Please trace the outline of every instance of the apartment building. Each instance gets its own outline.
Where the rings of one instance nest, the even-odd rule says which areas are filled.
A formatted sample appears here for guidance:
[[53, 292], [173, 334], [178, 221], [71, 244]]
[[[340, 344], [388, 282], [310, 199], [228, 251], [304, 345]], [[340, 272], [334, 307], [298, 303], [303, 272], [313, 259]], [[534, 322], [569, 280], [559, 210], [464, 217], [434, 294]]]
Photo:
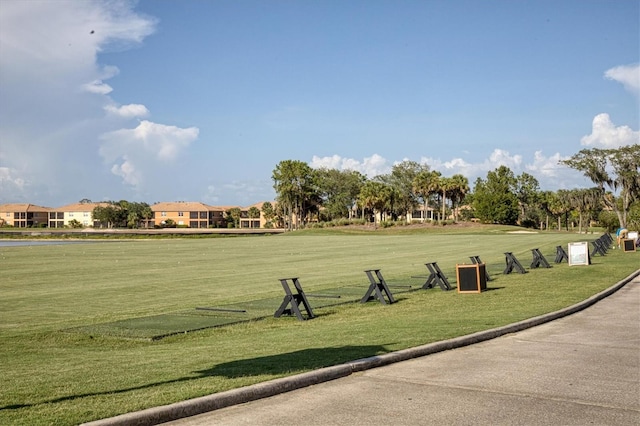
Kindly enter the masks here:
[[[159, 226], [166, 224], [169, 220], [178, 226], [183, 226], [191, 228], [214, 228], [227, 227], [226, 212], [234, 208], [240, 208], [240, 213], [239, 228], [262, 228], [266, 224], [266, 220], [263, 216], [261, 211], [264, 201], [247, 207], [231, 206], [212, 206], [199, 202], [160, 202], [150, 206], [154, 214], [154, 225]], [[253, 208], [257, 209], [259, 213], [257, 217], [252, 217], [251, 212]]]
[[81, 203], [74, 203], [60, 207], [50, 209], [48, 220], [48, 228], [63, 228], [69, 226], [71, 222], [76, 221], [85, 227], [97, 227], [100, 225], [98, 221], [94, 220], [92, 213], [97, 206], [106, 207], [111, 204], [104, 202], [85, 202]]
[[160, 226], [165, 225], [168, 221], [172, 221], [178, 226], [186, 226], [192, 228], [226, 227], [226, 222], [224, 218], [224, 207], [213, 207], [200, 202], [159, 202], [151, 206], [151, 209], [154, 213], [154, 218], [153, 225]]
[[[227, 227], [227, 212], [235, 207], [241, 210], [238, 224], [239, 228], [264, 228], [267, 222], [262, 213], [263, 202], [257, 203], [247, 207], [231, 206], [212, 206], [199, 202], [160, 202], [150, 206], [154, 216], [149, 226], [161, 226], [170, 220], [177, 226], [193, 228], [214, 228]], [[23, 228], [34, 227], [65, 228], [76, 222], [85, 227], [98, 227], [102, 225], [92, 217], [93, 210], [97, 207], [108, 207], [110, 203], [100, 202], [78, 202], [55, 208], [44, 207], [26, 203], [0, 204], [0, 226], [10, 226]]]
[[49, 213], [52, 209], [28, 203], [12, 203], [0, 205], [0, 226], [11, 226], [19, 228], [34, 227], [44, 227], [48, 226]]

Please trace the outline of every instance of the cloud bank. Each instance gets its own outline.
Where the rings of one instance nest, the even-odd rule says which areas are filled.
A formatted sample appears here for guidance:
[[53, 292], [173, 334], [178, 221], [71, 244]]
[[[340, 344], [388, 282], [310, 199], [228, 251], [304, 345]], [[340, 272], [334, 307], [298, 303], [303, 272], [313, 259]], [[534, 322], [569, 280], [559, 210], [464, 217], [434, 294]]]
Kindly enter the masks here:
[[116, 66], [99, 63], [99, 53], [140, 47], [141, 43], [156, 30], [157, 20], [133, 11], [134, 2], [118, 0], [108, 2], [63, 0], [53, 2], [44, 0], [17, 1], [5, 0], [0, 9], [0, 141], [0, 202], [33, 202], [79, 195], [123, 198], [123, 188], [143, 192], [169, 184], [152, 178], [171, 166], [172, 162], [198, 138], [198, 128], [181, 128], [148, 120], [152, 113], [141, 102], [122, 105], [117, 102], [117, 87], [108, 81], [120, 72]]
[[637, 96], [640, 96], [640, 64], [632, 64], [630, 65], [625, 65], [617, 66], [606, 71], [604, 76], [608, 79], [621, 83], [625, 89]]
[[592, 133], [581, 138], [581, 144], [588, 147], [609, 148], [618, 148], [622, 146], [640, 143], [640, 131], [634, 131], [628, 126], [615, 126], [607, 113], [602, 113], [594, 117], [592, 124]]

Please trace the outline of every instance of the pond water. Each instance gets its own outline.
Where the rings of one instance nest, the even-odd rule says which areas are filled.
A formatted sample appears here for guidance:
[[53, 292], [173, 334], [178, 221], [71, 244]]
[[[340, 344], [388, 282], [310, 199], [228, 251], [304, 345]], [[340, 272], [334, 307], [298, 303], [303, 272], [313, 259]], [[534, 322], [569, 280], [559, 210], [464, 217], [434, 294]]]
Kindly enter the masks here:
[[63, 241], [53, 240], [49, 241], [37, 240], [0, 240], [0, 247], [7, 247], [30, 246], [53, 245], [81, 244], [89, 243], [93, 243], [97, 241]]

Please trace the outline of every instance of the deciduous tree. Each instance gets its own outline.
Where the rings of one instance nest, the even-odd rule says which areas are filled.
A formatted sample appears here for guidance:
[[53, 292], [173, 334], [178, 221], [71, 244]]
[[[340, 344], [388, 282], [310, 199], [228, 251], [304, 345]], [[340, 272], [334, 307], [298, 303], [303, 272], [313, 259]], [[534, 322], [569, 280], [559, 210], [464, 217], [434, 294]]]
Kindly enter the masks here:
[[[603, 203], [610, 209], [616, 212], [621, 227], [627, 226], [627, 216], [632, 203], [640, 197], [640, 143], [615, 149], [584, 149], [561, 163], [581, 172], [599, 188]], [[606, 188], [610, 189], [609, 193]]]
[[488, 172], [486, 181], [480, 178], [476, 180], [474, 191], [474, 208], [479, 219], [486, 223], [493, 223], [515, 225], [517, 222], [519, 212], [518, 203], [514, 190], [516, 180], [512, 171], [507, 166], [501, 166], [493, 171]]

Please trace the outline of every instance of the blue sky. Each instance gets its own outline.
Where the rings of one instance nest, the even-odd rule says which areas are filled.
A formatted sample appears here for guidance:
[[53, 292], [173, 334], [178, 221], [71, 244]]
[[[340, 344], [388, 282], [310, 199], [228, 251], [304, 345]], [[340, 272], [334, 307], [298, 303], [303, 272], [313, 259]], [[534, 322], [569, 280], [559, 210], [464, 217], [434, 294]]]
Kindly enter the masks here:
[[272, 171], [281, 160], [295, 159], [320, 167], [359, 170], [370, 177], [390, 172], [392, 165], [405, 159], [423, 163], [447, 176], [461, 172], [471, 183], [501, 165], [536, 176], [543, 190], [591, 186], [587, 179], [557, 163], [584, 148], [608, 148], [640, 143], [640, 3], [635, 0], [474, 1], [238, 0], [45, 1], [0, 0], [0, 203], [25, 202], [54, 207], [81, 200], [200, 201], [215, 205], [247, 205], [274, 198]]

